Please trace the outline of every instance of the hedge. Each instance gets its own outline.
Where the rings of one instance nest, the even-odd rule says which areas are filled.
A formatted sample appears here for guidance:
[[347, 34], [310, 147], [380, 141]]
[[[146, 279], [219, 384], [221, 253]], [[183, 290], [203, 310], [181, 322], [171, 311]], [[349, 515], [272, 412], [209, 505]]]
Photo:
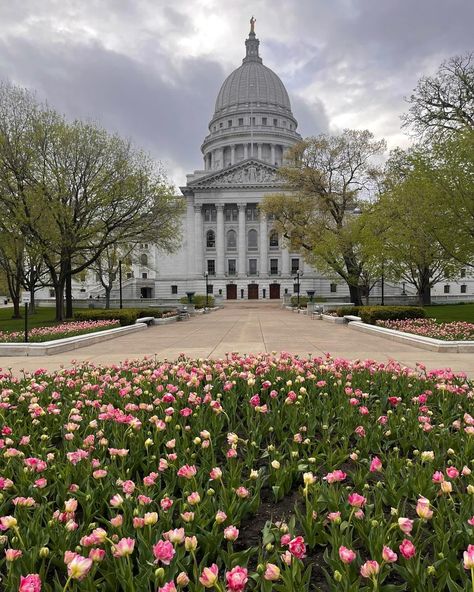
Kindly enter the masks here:
[[[206, 295], [197, 294], [193, 296], [192, 303], [196, 309], [206, 308]], [[214, 307], [214, 297], [209, 294], [208, 297], [208, 307]], [[179, 300], [183, 304], [188, 304], [188, 297], [184, 297]]]
[[91, 320], [110, 320], [112, 319], [119, 320], [121, 326], [133, 325], [138, 318], [150, 316], [157, 318], [161, 318], [164, 313], [172, 312], [173, 309], [155, 309], [157, 308], [139, 309], [128, 308], [126, 309], [91, 309], [74, 312], [73, 318], [80, 321]]
[[381, 320], [399, 320], [421, 318], [425, 318], [426, 314], [425, 310], [421, 307], [411, 306], [367, 306], [363, 307], [360, 307], [358, 316], [360, 316], [363, 322], [370, 324], [376, 324], [376, 321]]
[[[311, 302], [309, 297], [307, 296], [300, 295], [299, 301], [300, 303], [300, 307], [304, 307], [308, 305], [307, 304]], [[297, 306], [298, 299], [297, 295], [293, 295], [292, 297], [291, 295], [291, 305], [293, 306]], [[319, 297], [313, 297], [313, 303], [317, 303], [326, 302], [325, 298]]]

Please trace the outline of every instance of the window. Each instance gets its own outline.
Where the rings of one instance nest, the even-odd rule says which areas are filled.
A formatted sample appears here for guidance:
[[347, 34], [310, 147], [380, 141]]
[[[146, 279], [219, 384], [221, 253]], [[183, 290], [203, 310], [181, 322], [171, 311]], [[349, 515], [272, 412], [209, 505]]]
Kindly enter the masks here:
[[204, 210], [204, 220], [207, 222], [211, 222], [216, 221], [217, 216], [217, 212], [216, 208], [212, 207], [206, 207]]
[[223, 128], [223, 122], [220, 122], [219, 127], [219, 128]]
[[294, 284], [293, 287], [293, 292], [296, 294], [298, 294], [299, 290], [299, 284]]
[[249, 259], [249, 275], [257, 275], [257, 259]]
[[246, 210], [246, 217], [247, 221], [257, 221], [258, 219], [258, 212], [256, 206], [248, 206]]
[[238, 124], [239, 126], [243, 126], [244, 125], [244, 121], [243, 118], [239, 118], [238, 120]]
[[235, 230], [229, 230], [227, 233], [227, 249], [230, 250], [236, 250], [237, 246], [237, 234]]
[[265, 126], [267, 125], [267, 119], [268, 118], [264, 117], [262, 119], [262, 125]]
[[254, 126], [256, 122], [256, 118], [255, 117], [251, 117], [251, 125], [253, 125]]
[[330, 286], [330, 292], [332, 293], [336, 293], [337, 291], [337, 284], [333, 283], [331, 283]]
[[207, 271], [209, 275], [215, 275], [215, 260], [207, 260]]
[[208, 230], [206, 233], [206, 248], [209, 249], [215, 249], [215, 232], [212, 230]]
[[278, 125], [278, 119], [274, 118], [273, 120], [273, 124], [276, 128]]
[[207, 294], [213, 294], [213, 286], [212, 284], [208, 284], [207, 287]]
[[467, 292], [467, 285], [464, 284], [460, 286], [460, 291], [462, 294], [466, 294]]
[[278, 259], [272, 259], [274, 258], [270, 259], [270, 275], [277, 275], [278, 273]]
[[176, 285], [171, 285], [171, 294], [175, 294], [174, 295], [178, 294], [178, 286]]
[[126, 276], [128, 280], [129, 279], [130, 279], [134, 277], [134, 273], [133, 271], [131, 272], [127, 272]]
[[299, 258], [292, 258], [291, 261], [291, 274], [296, 275], [299, 269]]
[[148, 264], [148, 256], [145, 254], [141, 254], [140, 259], [140, 264], [143, 266], [147, 266]]
[[450, 292], [450, 286], [449, 284], [444, 286], [444, 292], [445, 294], [449, 294]]
[[228, 126], [229, 128], [232, 127], [232, 120], [228, 120]]
[[49, 297], [54, 298], [55, 298], [55, 289], [49, 289]]
[[228, 275], [232, 276], [235, 275], [236, 275], [236, 260], [234, 259], [229, 259], [228, 262]]
[[225, 220], [228, 221], [237, 221], [238, 219], [238, 209], [234, 207], [228, 207], [224, 209]]
[[278, 232], [274, 231], [273, 231], [270, 233], [269, 244], [270, 249], [277, 249], [279, 245], [279, 239]]
[[249, 251], [258, 249], [258, 235], [256, 230], [255, 229], [251, 229], [248, 233], [248, 249]]
[[86, 292], [86, 289], [85, 288], [81, 288], [80, 291], [80, 292], [84, 293], [82, 292]]
[[142, 279], [146, 279], [148, 278], [148, 274], [145, 272], [143, 272], [142, 275]]
[[282, 122], [283, 127], [286, 127], [287, 125], [287, 123], [284, 119]]
[[461, 269], [460, 273], [460, 277], [462, 278], [466, 277], [466, 269], [464, 268], [462, 269]]

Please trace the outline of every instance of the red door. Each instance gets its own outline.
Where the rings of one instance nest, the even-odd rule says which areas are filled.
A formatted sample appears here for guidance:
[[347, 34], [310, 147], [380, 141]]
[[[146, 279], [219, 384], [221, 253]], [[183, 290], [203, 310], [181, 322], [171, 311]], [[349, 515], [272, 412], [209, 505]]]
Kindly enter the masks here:
[[237, 285], [235, 284], [230, 284], [226, 285], [226, 296], [227, 300], [236, 299], [237, 299]]
[[280, 284], [275, 283], [269, 285], [270, 290], [269, 295], [270, 295], [270, 299], [280, 299]]
[[258, 285], [256, 284], [249, 284], [248, 287], [248, 299], [258, 299], [259, 296], [258, 291]]

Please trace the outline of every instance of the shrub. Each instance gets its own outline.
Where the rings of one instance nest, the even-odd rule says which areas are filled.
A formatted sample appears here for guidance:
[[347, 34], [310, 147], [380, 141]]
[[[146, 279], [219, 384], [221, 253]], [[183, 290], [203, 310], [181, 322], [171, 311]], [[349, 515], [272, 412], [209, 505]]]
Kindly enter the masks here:
[[422, 307], [408, 306], [364, 306], [359, 308], [359, 315], [364, 323], [374, 324], [379, 320], [397, 320], [421, 318], [425, 318], [426, 314], [424, 309]]
[[[193, 303], [196, 309], [206, 308], [206, 295], [197, 294], [193, 296], [193, 300], [192, 305]], [[208, 297], [208, 306], [213, 307], [215, 303], [215, 300], [213, 296], [209, 294]], [[187, 297], [184, 297], [179, 300], [183, 304], [188, 304], [188, 300]]]
[[149, 316], [160, 318], [164, 315], [169, 317], [169, 313], [175, 311], [175, 309], [159, 309], [155, 308], [141, 309], [128, 308], [126, 309], [92, 309], [74, 312], [74, 319], [83, 321], [88, 320], [106, 320], [115, 319], [119, 320], [121, 326], [133, 325], [137, 319]]
[[[300, 307], [306, 307], [308, 303], [309, 301], [310, 303], [309, 297], [300, 295], [299, 301]], [[297, 295], [295, 295], [291, 297], [291, 305], [295, 307], [298, 305], [298, 299]]]
[[360, 316], [359, 313], [361, 307], [357, 306], [342, 306], [344, 307], [339, 307], [333, 310], [337, 313], [337, 316], [342, 317], [346, 315]]

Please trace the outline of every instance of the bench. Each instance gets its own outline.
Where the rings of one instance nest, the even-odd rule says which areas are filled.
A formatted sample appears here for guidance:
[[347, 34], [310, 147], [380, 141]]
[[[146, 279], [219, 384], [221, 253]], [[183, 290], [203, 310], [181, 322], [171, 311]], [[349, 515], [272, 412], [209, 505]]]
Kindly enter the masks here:
[[344, 315], [344, 319], [348, 321], [349, 322], [353, 321], [357, 321], [359, 322], [362, 320], [361, 317], [360, 317], [353, 315]]
[[149, 327], [154, 321], [154, 317], [143, 317], [136, 319], [135, 324], [142, 323], [146, 323]]

